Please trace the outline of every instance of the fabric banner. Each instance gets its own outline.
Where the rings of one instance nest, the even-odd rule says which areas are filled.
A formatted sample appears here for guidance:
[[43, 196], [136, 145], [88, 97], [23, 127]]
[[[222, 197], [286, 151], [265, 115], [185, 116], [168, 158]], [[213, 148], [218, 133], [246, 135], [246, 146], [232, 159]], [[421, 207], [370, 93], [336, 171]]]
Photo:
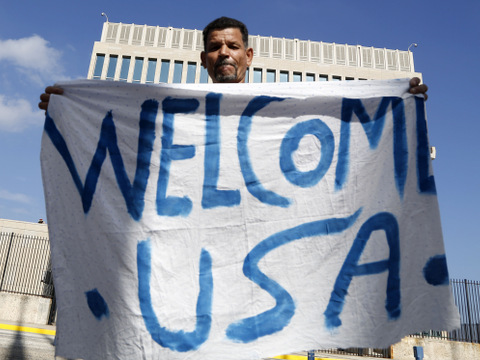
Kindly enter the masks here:
[[449, 330], [459, 326], [459, 319], [450, 290], [435, 185], [431, 167], [424, 99], [408, 94], [408, 80], [264, 84], [146, 85], [84, 80], [61, 83], [65, 95], [52, 97], [46, 118], [41, 157], [58, 309], [57, 332], [57, 356], [90, 359], [258, 359], [302, 350], [356, 347], [387, 347], [409, 334], [425, 330]]

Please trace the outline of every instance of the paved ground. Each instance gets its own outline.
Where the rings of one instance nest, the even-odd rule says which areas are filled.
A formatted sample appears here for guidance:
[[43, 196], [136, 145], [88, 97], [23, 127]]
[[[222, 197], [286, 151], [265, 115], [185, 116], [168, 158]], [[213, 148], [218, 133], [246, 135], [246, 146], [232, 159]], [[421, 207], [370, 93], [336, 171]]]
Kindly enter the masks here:
[[32, 333], [20, 331], [4, 330], [0, 330], [0, 359], [11, 360], [50, 360], [54, 359], [54, 345], [53, 347], [54, 336], [45, 334]]
[[[63, 358], [54, 356], [55, 347], [54, 346], [54, 340], [55, 326], [45, 326], [11, 323], [0, 321], [0, 360], [67, 360]], [[326, 354], [316, 351], [315, 356], [316, 360], [326, 359], [347, 360], [378, 360], [378, 358], [349, 356], [343, 355]], [[287, 355], [278, 358], [289, 360], [307, 360], [307, 351], [294, 354]]]
[[[315, 351], [315, 360], [372, 360], [382, 360], [381, 358], [367, 357], [363, 356], [363, 357], [356, 356], [340, 355], [323, 353], [320, 351]], [[267, 360], [278, 360], [279, 358], [289, 360], [307, 360], [308, 352], [298, 352], [300, 353], [295, 353], [275, 358], [269, 359]]]

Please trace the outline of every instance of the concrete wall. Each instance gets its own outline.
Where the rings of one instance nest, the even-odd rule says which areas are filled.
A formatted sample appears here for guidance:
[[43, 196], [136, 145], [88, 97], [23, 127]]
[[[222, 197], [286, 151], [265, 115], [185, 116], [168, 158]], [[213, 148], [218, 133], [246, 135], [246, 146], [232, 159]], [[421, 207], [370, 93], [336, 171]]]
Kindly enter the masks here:
[[[52, 299], [39, 296], [31, 296], [5, 292], [0, 292], [0, 320], [34, 324], [47, 324], [50, 307]], [[0, 232], [7, 233], [7, 241], [11, 232], [17, 235], [33, 236], [35, 237], [48, 238], [48, 227], [46, 224], [34, 223], [4, 219], [0, 219]], [[39, 250], [34, 248], [29, 254], [28, 262], [31, 266], [29, 268], [35, 278], [32, 284], [41, 284], [41, 286], [46, 286], [41, 282], [44, 271], [41, 269], [36, 272], [32, 270], [32, 265], [38, 265], [31, 256], [35, 253], [38, 258]], [[7, 273], [3, 283], [5, 289], [9, 289], [9, 281], [14, 281], [9, 277]], [[0, 269], [5, 269], [0, 256]], [[10, 262], [10, 265], [19, 266], [15, 262]], [[43, 249], [45, 252], [49, 249]]]
[[4, 232], [9, 233], [13, 232], [17, 234], [36, 236], [43, 237], [48, 237], [48, 228], [47, 224], [43, 223], [42, 224], [38, 223], [34, 223], [14, 220], [0, 219], [0, 232]]
[[49, 312], [52, 299], [36, 296], [32, 296], [0, 292], [0, 321], [8, 321], [17, 322], [25, 324], [36, 324], [43, 325], [47, 324]]
[[401, 342], [394, 345], [393, 348], [393, 359], [398, 360], [413, 360], [415, 359], [413, 351], [413, 346], [422, 346], [424, 353], [424, 360], [476, 360], [480, 359], [480, 344], [452, 341], [430, 338], [420, 338], [406, 337]]

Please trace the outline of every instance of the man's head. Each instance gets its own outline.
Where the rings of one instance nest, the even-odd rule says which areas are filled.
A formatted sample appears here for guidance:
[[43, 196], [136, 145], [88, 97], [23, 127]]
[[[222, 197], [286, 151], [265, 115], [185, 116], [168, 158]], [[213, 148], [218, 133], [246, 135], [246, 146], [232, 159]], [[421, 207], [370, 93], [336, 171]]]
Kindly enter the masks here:
[[237, 20], [225, 17], [221, 17], [208, 24], [203, 31], [203, 37], [205, 50], [201, 54], [202, 66], [206, 68], [213, 82], [224, 82], [237, 83], [245, 81], [245, 75], [247, 67], [251, 64], [253, 57], [253, 49], [248, 47], [248, 31], [245, 25], [241, 22]]

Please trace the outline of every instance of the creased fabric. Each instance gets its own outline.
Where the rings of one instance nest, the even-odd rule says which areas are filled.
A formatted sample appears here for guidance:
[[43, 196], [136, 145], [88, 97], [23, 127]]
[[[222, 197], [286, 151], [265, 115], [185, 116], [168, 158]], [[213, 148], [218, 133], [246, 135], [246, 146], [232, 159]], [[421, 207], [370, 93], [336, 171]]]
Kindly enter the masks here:
[[72, 358], [97, 359], [255, 359], [304, 350], [341, 347], [387, 347], [409, 334], [425, 330], [449, 330], [458, 326], [459, 320], [450, 290], [434, 179], [430, 160], [424, 99], [408, 94], [408, 80], [350, 82], [213, 85], [145, 85], [100, 81], [74, 81], [61, 83], [65, 95], [51, 97], [42, 142], [41, 160], [52, 253], [52, 262], [58, 307], [57, 330], [57, 355]]

